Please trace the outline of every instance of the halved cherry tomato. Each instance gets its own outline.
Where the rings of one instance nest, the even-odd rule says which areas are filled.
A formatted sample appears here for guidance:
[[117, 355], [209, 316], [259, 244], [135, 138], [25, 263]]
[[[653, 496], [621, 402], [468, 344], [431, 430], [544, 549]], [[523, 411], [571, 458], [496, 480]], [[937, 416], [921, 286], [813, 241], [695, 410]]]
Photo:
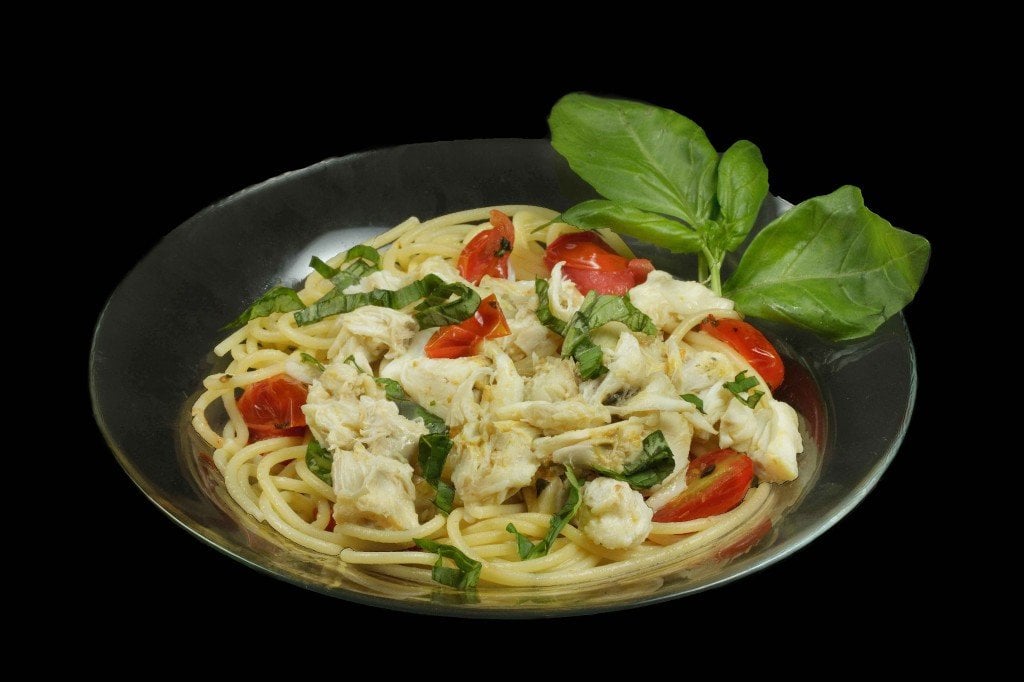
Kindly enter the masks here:
[[554, 240], [547, 248], [545, 254], [545, 264], [552, 269], [558, 262], [565, 261], [562, 272], [565, 276], [576, 284], [578, 289], [584, 294], [592, 290], [602, 294], [622, 295], [635, 285], [646, 281], [647, 275], [655, 268], [648, 259], [627, 259], [617, 254], [594, 232], [565, 233]]
[[509, 257], [515, 242], [514, 226], [509, 216], [497, 210], [492, 210], [490, 216], [492, 228], [479, 233], [463, 248], [458, 261], [458, 269], [462, 277], [477, 285], [485, 274], [507, 279], [509, 271]]
[[482, 300], [473, 316], [456, 325], [443, 326], [431, 336], [425, 347], [425, 355], [431, 358], [457, 358], [470, 356], [475, 354], [480, 343], [485, 338], [497, 338], [510, 335], [510, 329], [495, 295], [491, 294]]
[[689, 463], [686, 474], [687, 488], [654, 514], [653, 520], [657, 522], [672, 522], [685, 521], [725, 513], [740, 504], [750, 486], [754, 475], [752, 459], [731, 449], [723, 449], [696, 458]]
[[285, 374], [279, 374], [248, 386], [238, 400], [238, 408], [250, 431], [250, 442], [281, 436], [302, 436], [306, 428], [306, 418], [300, 407], [306, 402], [308, 386], [301, 382]]
[[698, 325], [697, 330], [704, 332], [727, 344], [743, 356], [765, 381], [773, 391], [783, 383], [785, 374], [784, 364], [778, 352], [762, 333], [749, 323], [738, 319], [718, 319], [710, 315]]

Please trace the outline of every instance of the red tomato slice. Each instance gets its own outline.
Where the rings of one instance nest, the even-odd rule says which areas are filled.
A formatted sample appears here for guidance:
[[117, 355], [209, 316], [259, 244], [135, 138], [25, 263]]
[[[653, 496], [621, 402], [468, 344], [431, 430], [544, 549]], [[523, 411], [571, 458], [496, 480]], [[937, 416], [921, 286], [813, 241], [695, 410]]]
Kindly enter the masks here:
[[456, 326], [458, 326], [479, 336], [487, 338], [497, 338], [508, 335], [511, 333], [505, 317], [495, 295], [491, 294], [483, 299], [474, 315]]
[[425, 347], [426, 356], [432, 358], [457, 358], [475, 355], [480, 343], [484, 338], [497, 338], [510, 335], [510, 329], [495, 295], [491, 294], [482, 300], [473, 316], [456, 325], [449, 325], [438, 329], [430, 338]]
[[740, 504], [750, 486], [754, 475], [752, 459], [731, 449], [723, 449], [697, 458], [689, 462], [686, 474], [687, 488], [654, 514], [653, 520], [657, 522], [674, 522], [691, 520], [725, 513]]
[[306, 420], [301, 408], [306, 401], [308, 389], [307, 385], [285, 374], [279, 374], [246, 387], [237, 404], [242, 416], [250, 431], [249, 442], [282, 436], [302, 436], [306, 429]]
[[564, 261], [563, 274], [576, 284], [577, 288], [584, 294], [592, 290], [602, 294], [622, 295], [635, 285], [645, 281], [648, 273], [655, 269], [648, 259], [627, 259], [617, 254], [594, 232], [563, 233], [546, 248], [544, 263], [551, 269], [559, 262]]
[[492, 210], [490, 216], [492, 228], [479, 233], [463, 248], [458, 261], [458, 270], [463, 278], [478, 285], [483, 276], [488, 275], [507, 279], [509, 270], [509, 257], [515, 242], [514, 226], [509, 216], [497, 210]]
[[785, 374], [784, 364], [778, 352], [762, 333], [752, 325], [740, 319], [725, 319], [719, 320], [710, 315], [696, 328], [727, 344], [743, 356], [765, 381], [773, 391], [783, 383]]

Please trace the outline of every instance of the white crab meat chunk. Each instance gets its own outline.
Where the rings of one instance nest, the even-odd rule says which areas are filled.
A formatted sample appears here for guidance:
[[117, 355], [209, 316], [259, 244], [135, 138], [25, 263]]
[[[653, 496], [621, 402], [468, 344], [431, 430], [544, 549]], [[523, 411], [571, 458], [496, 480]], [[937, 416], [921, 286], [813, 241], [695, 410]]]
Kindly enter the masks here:
[[377, 399], [363, 396], [359, 399], [361, 410], [360, 441], [371, 454], [409, 461], [417, 451], [419, 438], [428, 432], [421, 419], [411, 420], [399, 414], [398, 408], [392, 401], [385, 399]]
[[671, 332], [683, 321], [705, 310], [733, 310], [734, 301], [715, 295], [712, 290], [697, 282], [677, 280], [667, 272], [656, 270], [649, 273], [645, 282], [632, 288], [629, 292], [631, 303], [650, 317], [655, 325], [666, 332]]
[[533, 445], [542, 456], [550, 456], [554, 462], [580, 469], [604, 468], [614, 472], [621, 472], [624, 466], [632, 461], [642, 453], [642, 442], [646, 432], [650, 431], [646, 422], [639, 417], [631, 417], [625, 420], [597, 427], [568, 431], [555, 436], [539, 438]]
[[379, 270], [365, 276], [356, 283], [344, 288], [343, 293], [347, 294], [360, 293], [366, 293], [378, 289], [382, 289], [394, 291], [404, 286], [410, 282], [409, 278], [397, 272], [388, 270]]
[[489, 409], [494, 410], [504, 405], [523, 401], [525, 392], [525, 381], [519, 374], [514, 363], [509, 355], [502, 351], [499, 345], [486, 340], [482, 345], [483, 355], [492, 361], [493, 365], [489, 383], [481, 388], [481, 403]]
[[545, 401], [552, 402], [568, 400], [579, 395], [579, 385], [574, 362], [570, 359], [566, 359], [555, 357], [545, 357], [535, 364], [533, 376], [527, 379], [525, 387], [525, 399], [529, 401]]
[[657, 372], [647, 377], [645, 386], [638, 392], [627, 399], [608, 407], [611, 414], [624, 415], [654, 412], [665, 414], [671, 413], [683, 416], [693, 425], [709, 433], [714, 433], [712, 422], [693, 404], [681, 398], [674, 385], [664, 372]]
[[798, 476], [797, 456], [803, 449], [802, 440], [798, 428], [798, 418], [794, 409], [786, 403], [764, 396], [753, 410], [735, 398], [730, 402], [719, 424], [719, 444], [724, 448], [732, 448], [747, 455], [753, 460], [757, 477], [769, 482], [781, 482], [793, 480]]
[[420, 328], [412, 316], [402, 312], [378, 306], [365, 306], [339, 316], [338, 325], [338, 333], [328, 352], [328, 357], [344, 359], [352, 356], [364, 371], [369, 371], [369, 363], [375, 362], [384, 357], [393, 358], [405, 353], [410, 341]]
[[585, 483], [582, 492], [582, 504], [579, 516], [580, 527], [586, 536], [598, 544], [609, 549], [623, 549], [635, 547], [645, 540], [652, 527], [653, 510], [645, 504], [643, 496], [622, 481], [601, 477]]
[[663, 364], [642, 347], [633, 333], [625, 332], [619, 335], [614, 350], [604, 352], [604, 363], [609, 371], [601, 378], [585, 382], [580, 388], [585, 400], [596, 403], [603, 403], [611, 396], [618, 393], [635, 393], [645, 385], [645, 379], [653, 373], [663, 369]]
[[605, 405], [588, 403], [577, 399], [552, 402], [542, 401], [525, 401], [503, 406], [493, 412], [493, 417], [503, 419], [512, 419], [525, 422], [539, 429], [546, 435], [555, 435], [566, 431], [592, 427], [610, 423], [612, 414]]
[[488, 359], [482, 356], [453, 359], [435, 359], [426, 357], [423, 348], [435, 329], [427, 329], [416, 335], [410, 343], [407, 352], [396, 359], [381, 365], [380, 376], [394, 380], [401, 384], [411, 399], [425, 409], [439, 416], [452, 426], [451, 413], [455, 407], [455, 398], [460, 386], [465, 386], [462, 395], [468, 400], [470, 395], [474, 404], [478, 399], [474, 393], [474, 386], [491, 372]]
[[456, 462], [452, 475], [452, 482], [458, 494], [466, 505], [499, 504], [526, 485], [530, 484], [541, 462], [541, 457], [530, 447], [538, 432], [526, 425], [515, 421], [497, 421], [484, 425], [480, 430], [472, 429], [464, 430], [454, 437], [452, 454]]
[[332, 473], [336, 501], [334, 505], [334, 518], [337, 523], [349, 523], [386, 529], [406, 530], [416, 527], [419, 523], [415, 507], [415, 489], [412, 478], [414, 469], [406, 462], [393, 458], [373, 455], [359, 444], [354, 449], [334, 451]]
[[542, 325], [536, 316], [537, 298], [532, 280], [516, 281], [485, 276], [478, 287], [482, 296], [492, 293], [496, 295], [509, 327], [510, 332], [508, 336], [498, 338], [494, 341], [518, 363], [527, 361], [527, 367], [532, 367], [532, 356], [547, 357], [555, 354], [561, 341], [559, 337]]

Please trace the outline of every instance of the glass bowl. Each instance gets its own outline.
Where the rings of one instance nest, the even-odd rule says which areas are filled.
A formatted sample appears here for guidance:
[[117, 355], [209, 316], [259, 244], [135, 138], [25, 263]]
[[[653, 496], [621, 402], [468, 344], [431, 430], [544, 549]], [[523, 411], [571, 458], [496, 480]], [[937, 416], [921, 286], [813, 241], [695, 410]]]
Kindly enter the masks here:
[[[835, 524], [869, 492], [898, 451], [911, 415], [916, 388], [915, 354], [902, 314], [891, 319], [867, 340], [833, 345], [798, 330], [762, 321], [758, 323], [786, 356], [788, 378], [780, 395], [801, 412], [807, 446], [798, 481], [782, 486], [770, 529], [724, 540], [704, 553], [606, 585], [575, 585], [569, 588], [521, 589], [482, 585], [468, 595], [439, 585], [428, 587], [370, 573], [295, 545], [245, 514], [228, 496], [218, 472], [203, 454], [210, 450], [191, 430], [188, 411], [204, 377], [225, 364], [210, 351], [223, 337], [220, 327], [276, 282], [295, 283], [307, 274], [310, 255], [328, 257], [413, 215], [423, 219], [463, 209], [496, 204], [536, 204], [560, 210], [593, 195], [544, 140], [494, 139], [409, 145], [330, 159], [243, 190], [205, 209], [173, 231], [142, 259], [113, 293], [96, 326], [90, 365], [90, 386], [96, 420], [120, 464], [151, 501], [190, 533], [243, 563], [300, 586], [343, 599], [402, 610], [468, 616], [515, 617], [567, 615], [627, 608], [679, 597], [720, 585], [762, 568], [796, 551]], [[635, 250], [676, 275], [693, 278], [693, 260], [634, 243]], [[790, 207], [785, 201], [769, 196], [758, 222], [759, 227]]]

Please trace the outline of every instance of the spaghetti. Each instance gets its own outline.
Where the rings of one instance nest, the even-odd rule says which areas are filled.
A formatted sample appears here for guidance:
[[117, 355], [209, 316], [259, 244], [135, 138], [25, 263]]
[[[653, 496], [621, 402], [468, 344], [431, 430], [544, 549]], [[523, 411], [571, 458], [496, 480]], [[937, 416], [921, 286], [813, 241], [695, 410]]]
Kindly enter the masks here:
[[[346, 291], [394, 290], [428, 274], [465, 285], [454, 265], [495, 209], [511, 217], [514, 232], [508, 279], [485, 277], [473, 288], [482, 298], [493, 293], [510, 322], [510, 335], [484, 341], [475, 357], [426, 361], [422, 342], [436, 330], [399, 329], [414, 304], [378, 316], [383, 332], [352, 331], [357, 311], [328, 316], [300, 326], [294, 309], [252, 318], [213, 348], [216, 356], [229, 358], [225, 371], [208, 376], [192, 409], [192, 425], [213, 450], [213, 460], [233, 501], [244, 511], [298, 545], [369, 570], [417, 582], [430, 582], [437, 553], [417, 550], [414, 540], [423, 539], [453, 547], [480, 565], [480, 582], [508, 586], [554, 586], [621, 579], [658, 566], [671, 566], [737, 534], [761, 529], [776, 509], [777, 483], [796, 477], [795, 456], [802, 448], [793, 410], [776, 399], [754, 366], [730, 345], [695, 330], [703, 321], [739, 319], [731, 305], [695, 283], [685, 283], [699, 296], [679, 301], [680, 283], [661, 272], [631, 291], [632, 302], [658, 328], [655, 334], [634, 332], [617, 322], [589, 331], [609, 366], [602, 378], [564, 380], [573, 360], [558, 356], [562, 338], [539, 323], [538, 307], [545, 307], [565, 325], [580, 308], [584, 298], [558, 265], [552, 271], [544, 264], [545, 248], [574, 228], [554, 221], [556, 212], [533, 206], [501, 206], [464, 211], [421, 222], [413, 217], [367, 242], [381, 253], [379, 269]], [[656, 430], [664, 433], [674, 458], [672, 471], [644, 489], [618, 481], [603, 486], [659, 510], [671, 506], [686, 487], [687, 460], [732, 445], [753, 457], [758, 476], [733, 509], [682, 521], [641, 518], [641, 541], [609, 539], [629, 515], [602, 516], [594, 482], [606, 478], [609, 462], [627, 465], [635, 453], [625, 451]], [[397, 416], [385, 407], [381, 379], [396, 381], [413, 402], [442, 416], [456, 445], [440, 479], [455, 491], [454, 507], [446, 514], [430, 503], [436, 493], [408, 445], [427, 432], [422, 420]], [[265, 437], [245, 422], [239, 398], [258, 383], [283, 375], [312, 387], [304, 410], [311, 428]], [[397, 481], [411, 468], [412, 494], [403, 517], [383, 495], [373, 508], [344, 497], [343, 466], [379, 467], [365, 481], [392, 471], [396, 494], [409, 493]], [[380, 443], [398, 443], [402, 434], [367, 435], [370, 424], [338, 426], [348, 437], [333, 431], [345, 409], [378, 411], [408, 430], [404, 456], [380, 452]], [[544, 552], [525, 559], [520, 538], [540, 543], [572, 490], [562, 473], [566, 468], [580, 473], [581, 502]], [[296, 294], [303, 307], [332, 294], [334, 283], [315, 271]], [[333, 457], [333, 480], [311, 469], [306, 454], [312, 439]], [[615, 233], [601, 231], [601, 238], [624, 259], [634, 255]], [[222, 425], [209, 422], [210, 407], [220, 403], [227, 417]], [[740, 376], [755, 380], [745, 394], [729, 388]], [[325, 262], [329, 270], [341, 268], [347, 260], [344, 252]], [[521, 441], [529, 443], [518, 461], [507, 460]], [[534, 289], [534, 277], [545, 279], [544, 293]]]

